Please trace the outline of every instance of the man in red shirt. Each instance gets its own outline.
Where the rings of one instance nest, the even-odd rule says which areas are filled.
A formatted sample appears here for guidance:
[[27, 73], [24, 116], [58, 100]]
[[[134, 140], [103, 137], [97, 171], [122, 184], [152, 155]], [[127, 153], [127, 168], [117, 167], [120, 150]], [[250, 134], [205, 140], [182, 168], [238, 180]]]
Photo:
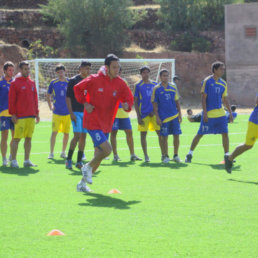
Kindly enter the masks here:
[[84, 192], [89, 192], [90, 190], [88, 186], [86, 186], [86, 182], [90, 184], [92, 183], [92, 172], [96, 171], [101, 162], [105, 157], [109, 156], [112, 150], [110, 143], [108, 141], [108, 134], [111, 132], [113, 124], [118, 108], [120, 101], [124, 110], [128, 112], [131, 110], [133, 103], [133, 95], [124, 80], [119, 77], [120, 66], [118, 57], [110, 53], [105, 60], [105, 68], [100, 70], [98, 74], [94, 74], [83, 80], [74, 87], [75, 96], [78, 102], [84, 105], [85, 108], [83, 125], [87, 130], [93, 141], [95, 149], [95, 155], [93, 159], [82, 167], [82, 172], [83, 178], [77, 185], [77, 191]]
[[15, 168], [19, 168], [16, 158], [18, 147], [21, 138], [25, 138], [24, 145], [25, 152], [25, 156], [24, 167], [32, 167], [36, 166], [29, 160], [31, 148], [31, 140], [33, 133], [35, 125], [35, 117], [38, 124], [39, 120], [38, 99], [35, 83], [29, 78], [30, 68], [29, 63], [23, 60], [19, 65], [21, 76], [16, 78], [11, 84], [9, 94], [9, 112], [12, 116], [12, 120], [14, 124], [14, 138], [11, 147], [11, 167]]

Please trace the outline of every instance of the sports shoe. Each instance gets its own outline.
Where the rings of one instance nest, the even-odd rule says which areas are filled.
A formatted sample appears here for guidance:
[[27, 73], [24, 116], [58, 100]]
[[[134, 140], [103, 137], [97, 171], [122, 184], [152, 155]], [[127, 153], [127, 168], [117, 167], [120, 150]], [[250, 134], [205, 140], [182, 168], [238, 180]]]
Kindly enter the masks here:
[[182, 162], [181, 161], [178, 155], [174, 155], [173, 160], [174, 161], [178, 163]]
[[8, 160], [9, 159], [5, 158], [3, 160], [3, 166], [6, 167], [8, 166]]
[[84, 153], [83, 152], [82, 160], [84, 161], [88, 160], [87, 159]]
[[185, 159], [185, 163], [191, 163], [192, 155], [193, 154], [187, 154]]
[[120, 157], [118, 155], [114, 155], [114, 157], [113, 161], [116, 162], [121, 161]]
[[149, 156], [145, 156], [145, 162], [148, 163], [150, 162], [150, 160]]
[[140, 161], [143, 159], [139, 157], [138, 156], [134, 154], [130, 156], [132, 157], [130, 158], [132, 162], [133, 161]]
[[108, 156], [103, 159], [105, 160], [109, 160], [111, 158]]
[[54, 157], [54, 153], [50, 153], [48, 157], [48, 159], [53, 159]]
[[86, 183], [81, 180], [77, 185], [77, 192], [91, 192], [91, 190], [86, 184]]
[[84, 165], [83, 162], [77, 162], [75, 166], [77, 166], [75, 167], [81, 169], [83, 166]]
[[72, 169], [72, 160], [66, 160], [66, 164], [65, 162], [66, 166], [66, 169]]
[[67, 157], [65, 153], [66, 152], [61, 152], [60, 157], [66, 159]]
[[87, 164], [89, 163], [85, 164], [81, 169], [82, 173], [84, 179], [87, 183], [92, 184], [92, 168]]
[[225, 170], [228, 171], [226, 172], [230, 174], [232, 170], [232, 168], [233, 162], [229, 160], [229, 155], [225, 155], [224, 157], [225, 163]]
[[10, 164], [11, 167], [14, 168], [19, 168], [19, 166], [17, 160], [12, 160]]
[[26, 160], [25, 162], [24, 160], [23, 166], [26, 167], [37, 167], [37, 165], [33, 164], [30, 160]]
[[163, 156], [162, 158], [162, 162], [166, 164], [169, 163], [170, 159], [169, 156]]

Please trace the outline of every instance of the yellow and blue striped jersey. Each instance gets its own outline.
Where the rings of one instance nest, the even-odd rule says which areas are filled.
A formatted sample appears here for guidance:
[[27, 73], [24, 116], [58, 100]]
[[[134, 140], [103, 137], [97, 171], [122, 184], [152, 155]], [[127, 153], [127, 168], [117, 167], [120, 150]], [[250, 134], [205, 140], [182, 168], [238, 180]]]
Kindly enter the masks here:
[[0, 80], [0, 116], [11, 116], [8, 111], [8, 98], [10, 86], [13, 79], [12, 79], [9, 81], [7, 81], [3, 76]]

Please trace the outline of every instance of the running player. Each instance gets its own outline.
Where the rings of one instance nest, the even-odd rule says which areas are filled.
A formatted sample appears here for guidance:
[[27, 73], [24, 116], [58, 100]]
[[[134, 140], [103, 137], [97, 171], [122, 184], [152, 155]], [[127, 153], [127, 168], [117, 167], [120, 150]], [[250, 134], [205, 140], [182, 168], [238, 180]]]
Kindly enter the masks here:
[[14, 137], [12, 142], [11, 151], [11, 167], [15, 168], [19, 168], [18, 161], [17, 163], [16, 157], [19, 143], [22, 138], [25, 138], [24, 145], [25, 152], [25, 156], [24, 167], [33, 167], [37, 166], [30, 161], [31, 141], [34, 130], [35, 124], [35, 118], [37, 123], [39, 122], [38, 97], [36, 87], [34, 81], [31, 80], [29, 76], [30, 71], [30, 67], [28, 62], [22, 61], [19, 65], [21, 76], [16, 78], [11, 84], [9, 94], [9, 112], [12, 116], [12, 120], [14, 124]]
[[72, 169], [72, 157], [77, 144], [78, 142], [78, 150], [76, 167], [80, 169], [83, 165], [82, 159], [83, 159], [85, 145], [86, 137], [87, 130], [83, 126], [83, 116], [84, 108], [83, 104], [79, 103], [76, 99], [74, 95], [74, 86], [81, 81], [90, 75], [91, 67], [91, 63], [85, 60], [80, 63], [79, 69], [79, 74], [73, 77], [69, 80], [67, 92], [66, 97], [67, 106], [71, 117], [74, 135], [71, 141], [66, 162], [66, 169]]
[[[60, 64], [56, 66], [55, 70], [58, 78], [51, 81], [48, 90], [47, 98], [49, 109], [53, 111], [52, 124], [52, 133], [50, 141], [50, 153], [48, 159], [54, 159], [54, 150], [56, 139], [58, 132], [63, 133], [63, 142], [62, 151], [60, 157], [62, 158], [66, 158], [65, 152], [67, 144], [69, 137], [70, 127], [71, 121], [69, 113], [66, 102], [66, 96], [68, 80], [65, 76], [65, 69], [64, 65]], [[54, 108], [52, 105], [51, 100], [51, 95], [53, 97]]]
[[[124, 110], [129, 112], [133, 104], [133, 97], [129, 88], [123, 79], [118, 76], [120, 67], [119, 58], [113, 54], [109, 54], [105, 60], [105, 70], [90, 76], [79, 83], [74, 87], [74, 91], [77, 101], [84, 105], [87, 112], [84, 115], [84, 124], [93, 141], [95, 149], [95, 156], [90, 162], [82, 167], [82, 171], [83, 177], [77, 185], [77, 191], [87, 192], [91, 190], [86, 186], [86, 182], [90, 184], [92, 183], [92, 172], [96, 171], [101, 162], [105, 157], [109, 156], [112, 150], [110, 143], [108, 141], [108, 135], [111, 131], [120, 101]], [[84, 94], [85, 90], [87, 91], [87, 95]]]
[[169, 83], [169, 73], [166, 69], [160, 70], [160, 77], [161, 83], [153, 89], [152, 101], [154, 109], [154, 112], [156, 116], [157, 124], [160, 125], [161, 147], [162, 157], [161, 159], [163, 163], [168, 163], [170, 160], [168, 153], [168, 135], [173, 135], [174, 153], [173, 160], [176, 162], [180, 162], [180, 159], [178, 155], [179, 145], [179, 136], [181, 133], [180, 123], [182, 122], [181, 108], [179, 103], [179, 99], [176, 87]]
[[233, 118], [228, 99], [227, 87], [227, 83], [221, 78], [224, 73], [225, 68], [222, 62], [217, 61], [212, 64], [212, 69], [213, 75], [208, 76], [203, 82], [201, 91], [202, 95], [202, 105], [203, 111], [201, 120], [200, 127], [197, 134], [194, 138], [191, 145], [190, 150], [185, 159], [185, 162], [191, 163], [193, 152], [203, 135], [210, 134], [222, 134], [223, 146], [225, 154], [226, 156], [229, 151], [228, 125], [224, 109], [222, 107], [222, 102], [229, 112], [230, 122], [233, 122]]
[[[4, 75], [0, 80], [0, 119], [1, 141], [1, 152], [2, 156], [3, 166], [7, 166], [8, 164], [8, 160], [6, 156], [7, 154], [7, 144], [9, 128], [11, 130], [11, 134], [13, 139], [14, 128], [13, 121], [12, 123], [11, 116], [8, 111], [8, 96], [11, 83], [13, 79], [14, 71], [14, 64], [9, 61], [5, 63], [3, 67]], [[11, 140], [10, 147], [12, 143], [12, 141]]]
[[147, 141], [146, 139], [148, 130], [152, 131], [156, 131], [159, 138], [159, 145], [160, 143], [160, 127], [156, 121], [156, 116], [154, 115], [153, 106], [151, 102], [151, 98], [154, 87], [158, 84], [155, 82], [150, 80], [150, 69], [147, 65], [140, 68], [140, 74], [142, 78], [135, 86], [134, 90], [134, 94], [135, 110], [137, 115], [138, 123], [138, 131], [140, 131], [141, 139], [141, 144], [142, 148], [145, 158], [145, 162], [150, 162], [150, 159], [148, 155], [147, 148]]
[[[124, 130], [124, 131], [126, 135], [127, 144], [129, 148], [130, 154], [130, 160], [132, 161], [143, 160], [134, 154], [134, 143], [132, 129], [131, 121], [129, 117], [129, 113], [123, 110], [121, 102], [119, 106], [113, 125], [110, 138], [110, 142], [113, 150], [114, 157], [113, 161], [121, 161], [120, 157], [118, 156], [117, 149], [117, 143], [116, 138], [118, 130]], [[121, 66], [120, 69], [119, 75], [121, 76], [122, 70]]]
[[236, 157], [240, 155], [246, 151], [250, 150], [253, 146], [255, 142], [258, 138], [258, 94], [257, 92], [256, 99], [256, 105], [253, 111], [250, 116], [248, 124], [248, 126], [245, 143], [240, 145], [237, 147], [235, 149], [230, 155], [226, 155], [225, 158], [225, 168], [228, 173], [231, 173], [233, 161]]

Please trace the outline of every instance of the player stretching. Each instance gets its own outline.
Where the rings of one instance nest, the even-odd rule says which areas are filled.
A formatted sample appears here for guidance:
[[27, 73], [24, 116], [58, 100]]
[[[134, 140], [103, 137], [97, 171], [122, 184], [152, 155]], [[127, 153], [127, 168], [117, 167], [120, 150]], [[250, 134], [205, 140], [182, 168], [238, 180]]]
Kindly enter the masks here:
[[[124, 131], [126, 135], [127, 144], [129, 148], [130, 154], [130, 160], [132, 161], [143, 160], [134, 154], [134, 143], [132, 129], [131, 121], [129, 117], [129, 113], [125, 111], [124, 110], [121, 103], [120, 102], [119, 107], [113, 125], [111, 133], [110, 140], [113, 151], [114, 157], [113, 161], [119, 161], [121, 160], [118, 155], [117, 150], [117, 143], [116, 138], [118, 130], [124, 130]], [[121, 76], [122, 69], [120, 66], [120, 70], [119, 75]]]
[[[4, 75], [0, 80], [0, 119], [1, 141], [1, 151], [3, 163], [3, 167], [8, 165], [8, 160], [6, 156], [7, 152], [7, 146], [8, 134], [10, 128], [12, 136], [13, 139], [14, 128], [13, 121], [12, 123], [11, 116], [8, 111], [8, 97], [11, 81], [12, 83], [14, 72], [14, 64], [9, 61], [5, 63], [3, 67]], [[12, 141], [11, 140], [10, 147], [12, 143]]]
[[160, 131], [160, 127], [156, 121], [156, 117], [153, 111], [153, 106], [151, 102], [151, 98], [154, 87], [158, 84], [155, 82], [150, 80], [149, 76], [150, 72], [150, 68], [148, 66], [144, 66], [140, 68], [140, 73], [142, 80], [135, 85], [134, 92], [135, 109], [137, 114], [138, 124], [138, 131], [140, 131], [141, 139], [141, 144], [142, 148], [145, 158], [145, 162], [150, 162], [150, 159], [148, 155], [147, 148], [147, 143], [146, 138], [148, 130], [153, 131], [155, 130], [159, 138], [159, 144], [160, 142], [160, 137], [159, 135]]
[[23, 60], [19, 65], [21, 76], [16, 78], [11, 84], [9, 95], [9, 112], [12, 116], [12, 120], [14, 124], [14, 137], [12, 142], [11, 151], [11, 167], [19, 168], [16, 158], [18, 147], [21, 138], [25, 138], [24, 145], [25, 152], [25, 156], [24, 167], [32, 167], [36, 166], [29, 160], [31, 148], [31, 139], [34, 131], [35, 123], [35, 117], [38, 124], [39, 120], [38, 99], [35, 83], [29, 78], [30, 68], [29, 63]]
[[[80, 82], [74, 87], [74, 91], [76, 99], [85, 106], [86, 111], [84, 115], [84, 127], [86, 127], [93, 141], [95, 149], [95, 155], [93, 159], [82, 167], [82, 171], [83, 177], [77, 185], [77, 191], [87, 192], [91, 190], [86, 186], [86, 182], [90, 184], [92, 183], [92, 172], [96, 171], [101, 162], [105, 157], [109, 156], [112, 150], [110, 143], [108, 141], [108, 135], [111, 131], [113, 123], [120, 101], [124, 110], [129, 112], [133, 104], [133, 97], [131, 92], [125, 81], [118, 76], [120, 67], [119, 58], [112, 54], [109, 54], [105, 60], [105, 74], [101, 71], [97, 74], [92, 75]], [[85, 90], [87, 91], [87, 95], [84, 94]]]
[[179, 145], [179, 136], [181, 133], [180, 123], [182, 122], [181, 109], [178, 98], [179, 99], [176, 87], [170, 84], [169, 83], [169, 73], [166, 69], [160, 70], [160, 77], [161, 83], [153, 89], [152, 101], [158, 125], [160, 125], [161, 146], [162, 158], [161, 158], [163, 163], [168, 163], [170, 160], [168, 153], [168, 135], [172, 134], [173, 136], [174, 153], [173, 160], [176, 162], [180, 162], [180, 159], [178, 155]]
[[79, 67], [79, 74], [73, 77], [69, 80], [66, 97], [67, 106], [71, 117], [74, 135], [71, 141], [66, 162], [66, 169], [72, 169], [72, 159], [73, 153], [78, 142], [78, 150], [76, 167], [80, 169], [83, 165], [82, 161], [83, 157], [83, 154], [85, 146], [86, 136], [87, 130], [83, 128], [83, 118], [84, 106], [76, 101], [74, 94], [74, 86], [81, 81], [90, 75], [91, 63], [87, 61], [82, 61]]
[[[65, 67], [61, 64], [56, 66], [55, 70], [58, 78], [54, 80], [52, 80], [49, 86], [48, 90], [47, 99], [49, 108], [53, 111], [52, 124], [52, 133], [50, 143], [50, 153], [48, 159], [54, 159], [54, 150], [56, 139], [58, 132], [62, 132], [64, 134], [63, 138], [63, 142], [62, 151], [60, 157], [66, 158], [65, 152], [67, 144], [69, 137], [70, 127], [71, 121], [69, 113], [66, 102], [66, 95], [68, 80], [65, 76]], [[54, 107], [52, 107], [51, 98], [52, 94], [53, 98]]]
[[213, 75], [208, 76], [203, 82], [201, 91], [202, 95], [202, 105], [203, 111], [201, 120], [200, 127], [197, 134], [194, 138], [191, 145], [190, 150], [185, 159], [185, 162], [191, 163], [192, 156], [194, 150], [198, 144], [200, 139], [206, 134], [221, 134], [222, 136], [223, 144], [225, 155], [229, 153], [229, 146], [228, 129], [227, 118], [224, 110], [222, 107], [222, 102], [229, 112], [230, 122], [233, 122], [233, 118], [231, 109], [229, 104], [227, 90], [227, 83], [221, 78], [224, 73], [224, 63], [217, 61], [212, 64], [212, 69]]
[[258, 137], [258, 94], [257, 92], [256, 99], [256, 105], [253, 111], [250, 116], [248, 124], [248, 126], [245, 143], [240, 145], [237, 147], [235, 149], [230, 155], [226, 155], [225, 158], [225, 168], [228, 173], [231, 173], [233, 161], [236, 157], [240, 155], [246, 151], [252, 148], [254, 144]]

